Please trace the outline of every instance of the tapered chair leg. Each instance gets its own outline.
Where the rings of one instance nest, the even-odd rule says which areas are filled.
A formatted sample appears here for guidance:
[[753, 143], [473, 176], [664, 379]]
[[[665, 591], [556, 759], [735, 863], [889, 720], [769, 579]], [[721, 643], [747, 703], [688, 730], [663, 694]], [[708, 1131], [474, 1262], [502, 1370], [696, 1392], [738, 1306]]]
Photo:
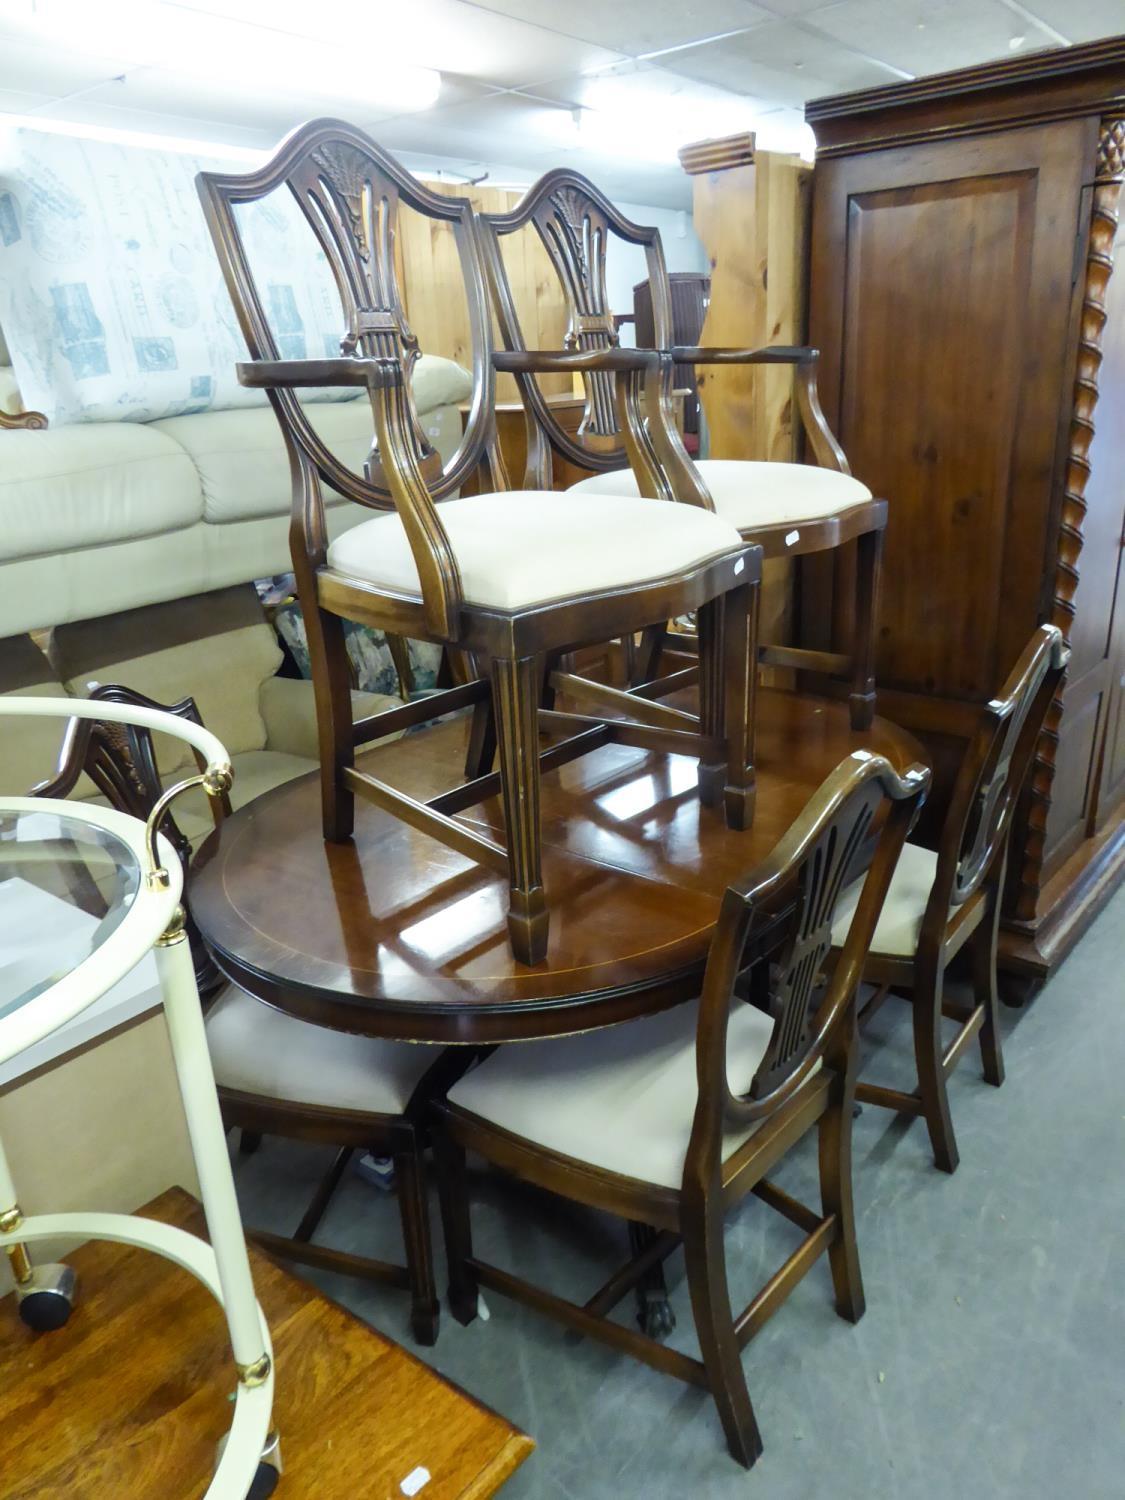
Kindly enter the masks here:
[[465, 763], [465, 775], [469, 781], [490, 773], [493, 767], [496, 753], [496, 735], [493, 703], [489, 696], [480, 700], [473, 706]]
[[683, 1244], [690, 1297], [708, 1383], [719, 1414], [730, 1453], [737, 1462], [750, 1469], [762, 1452], [763, 1446], [746, 1383], [729, 1300], [721, 1212], [705, 1209], [699, 1212], [684, 1211]]
[[983, 1073], [987, 1082], [998, 1088], [1004, 1081], [1005, 1074], [999, 1025], [999, 1002], [997, 976], [997, 949], [1000, 906], [999, 894], [1003, 884], [1003, 870], [991, 896], [992, 910], [971, 939], [972, 978], [976, 1004], [983, 1008], [984, 1017], [979, 1036]]
[[[724, 628], [725, 620], [723, 599], [709, 601], [698, 609], [696, 616], [699, 664], [700, 731], [705, 736], [721, 742], [725, 732]], [[707, 758], [701, 758], [698, 771], [700, 800], [707, 806], [717, 806], [722, 798], [726, 775], [725, 761], [716, 754]]]
[[547, 952], [548, 916], [541, 872], [540, 771], [538, 736], [538, 706], [542, 686], [540, 665], [536, 656], [514, 660], [495, 658], [492, 663], [492, 684], [508, 850], [510, 891], [508, 925], [513, 953], [519, 962], [530, 965], [542, 962]]
[[936, 1164], [940, 1170], [951, 1173], [957, 1169], [959, 1157], [951, 1116], [943, 1059], [941, 1004], [945, 975], [940, 964], [932, 964], [916, 960], [913, 994], [913, 1018], [915, 1053], [920, 1095]]
[[726, 732], [727, 772], [724, 794], [724, 808], [727, 827], [738, 830], [750, 828], [753, 820], [755, 789], [754, 753], [760, 588], [754, 583], [731, 591], [724, 596], [723, 652], [723, 718]]
[[344, 781], [344, 770], [354, 765], [354, 735], [345, 636], [342, 619], [316, 606], [306, 608], [302, 599], [317, 715], [321, 778], [323, 830], [326, 841], [341, 843], [349, 841], [354, 831], [354, 794]]
[[860, 731], [870, 728], [874, 717], [876, 696], [874, 662], [879, 586], [884, 532], [880, 529], [863, 534], [858, 538], [855, 575], [856, 594], [852, 646], [852, 679], [849, 697], [850, 722], [853, 730]]
[[414, 1134], [411, 1144], [394, 1154], [395, 1176], [412, 1299], [411, 1323], [414, 1337], [420, 1344], [431, 1345], [436, 1341], [439, 1324], [439, 1304], [435, 1284], [428, 1204], [421, 1147]]
[[657, 625], [646, 627], [641, 634], [640, 642], [634, 654], [629, 681], [630, 687], [656, 680], [667, 631], [665, 622]]
[[454, 1317], [466, 1326], [478, 1316], [478, 1288], [476, 1275], [470, 1263], [472, 1255], [471, 1223], [467, 1185], [465, 1152], [442, 1121], [433, 1131], [434, 1156], [438, 1172], [439, 1200], [449, 1275], [449, 1301]]
[[855, 1226], [852, 1175], [852, 1127], [854, 1108], [855, 1048], [853, 1044], [849, 1076], [838, 1080], [831, 1104], [819, 1122], [818, 1139], [819, 1169], [823, 1214], [837, 1216], [837, 1235], [829, 1248], [829, 1260], [837, 1313], [846, 1320], [855, 1324], [865, 1312], [865, 1298], [860, 1268]]

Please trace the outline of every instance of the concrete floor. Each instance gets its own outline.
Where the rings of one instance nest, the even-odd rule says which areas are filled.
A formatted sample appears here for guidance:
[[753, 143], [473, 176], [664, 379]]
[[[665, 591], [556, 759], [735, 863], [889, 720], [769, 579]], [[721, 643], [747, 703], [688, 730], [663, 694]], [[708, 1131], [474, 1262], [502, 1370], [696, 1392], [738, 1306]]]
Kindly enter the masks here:
[[[462, 1329], [445, 1311], [439, 1343], [419, 1355], [534, 1436], [539, 1449], [503, 1492], [514, 1500], [610, 1500], [759, 1495], [770, 1500], [946, 1500], [1057, 1500], [1122, 1500], [1125, 1490], [1125, 890], [1109, 905], [1053, 980], [1026, 1010], [1004, 1012], [1007, 1081], [1000, 1092], [982, 1083], [976, 1053], [967, 1054], [950, 1085], [962, 1165], [951, 1179], [932, 1168], [924, 1127], [868, 1107], [856, 1122], [855, 1177], [867, 1314], [854, 1328], [835, 1317], [823, 1259], [743, 1355], [766, 1452], [749, 1475], [727, 1456], [711, 1399], [494, 1296], [490, 1319]], [[479, 1173], [474, 1226], [479, 1252], [569, 1295], [587, 1295], [624, 1256], [625, 1229], [611, 1219], [567, 1206]], [[327, 1157], [324, 1151], [268, 1139], [259, 1153], [236, 1164], [246, 1222], [290, 1231]], [[791, 1249], [797, 1232], [752, 1198], [731, 1219], [727, 1241], [733, 1294], [739, 1306]], [[400, 1259], [395, 1206], [376, 1190], [349, 1176], [317, 1237], [349, 1249]], [[383, 1331], [411, 1347], [404, 1296], [340, 1277], [310, 1273], [323, 1289]], [[909, 1087], [909, 1026], [905, 1007], [891, 1000], [874, 1022], [864, 1076]], [[777, 1179], [815, 1204], [815, 1153], [806, 1141]], [[668, 1267], [678, 1325], [671, 1342], [695, 1352], [679, 1256]], [[445, 1286], [436, 1203], [433, 1216], [440, 1288]]]

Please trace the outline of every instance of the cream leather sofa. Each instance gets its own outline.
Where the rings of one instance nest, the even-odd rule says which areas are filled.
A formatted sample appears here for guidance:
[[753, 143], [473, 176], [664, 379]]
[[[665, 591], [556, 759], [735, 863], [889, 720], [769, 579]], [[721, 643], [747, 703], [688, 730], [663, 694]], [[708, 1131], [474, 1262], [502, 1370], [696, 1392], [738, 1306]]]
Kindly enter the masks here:
[[[83, 696], [98, 684], [122, 683], [165, 704], [193, 695], [205, 722], [229, 749], [235, 775], [230, 797], [234, 808], [318, 766], [316, 719], [311, 682], [276, 676], [283, 655], [252, 584], [243, 584], [181, 600], [152, 605], [94, 620], [54, 628], [45, 653], [27, 634], [0, 640], [0, 692], [38, 694], [51, 697]], [[5, 739], [0, 756], [0, 793], [21, 795], [53, 774], [60, 741], [60, 721], [29, 719]], [[197, 846], [213, 826], [204, 796], [193, 791], [176, 803], [175, 817], [186, 836]], [[184, 742], [157, 739], [157, 760], [165, 786], [195, 771]], [[381, 694], [353, 692], [354, 717], [369, 715], [398, 701]], [[74, 790], [75, 798], [97, 797], [93, 784], [83, 780]]]
[[[88, 422], [39, 431], [0, 428], [0, 638], [207, 591], [288, 570], [289, 471], [276, 419], [268, 406], [204, 412], [151, 422]], [[462, 434], [458, 404], [471, 392], [471, 378], [457, 363], [435, 356], [422, 356], [415, 369], [414, 388], [422, 425], [432, 445], [447, 459], [454, 452]], [[372, 437], [372, 417], [367, 401], [309, 404], [311, 422], [335, 451], [361, 471]], [[360, 507], [329, 498], [329, 526], [333, 536], [367, 516]], [[23, 410], [12, 369], [0, 363], [0, 411], [12, 416]]]

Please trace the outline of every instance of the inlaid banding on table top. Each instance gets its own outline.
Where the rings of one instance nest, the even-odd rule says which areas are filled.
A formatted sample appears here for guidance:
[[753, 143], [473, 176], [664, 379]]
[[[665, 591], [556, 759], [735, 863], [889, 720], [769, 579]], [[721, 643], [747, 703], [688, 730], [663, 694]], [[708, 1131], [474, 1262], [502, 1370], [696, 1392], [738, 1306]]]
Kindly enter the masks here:
[[[737, 833], [697, 800], [694, 762], [610, 744], [543, 777], [544, 872], [556, 914], [546, 963], [527, 969], [510, 956], [504, 922], [507, 892], [503, 880], [371, 806], [359, 810], [354, 844], [326, 846], [320, 833], [318, 784], [313, 777], [278, 788], [233, 816], [200, 852], [191, 889], [192, 913], [223, 968], [246, 989], [294, 1014], [344, 1029], [430, 1041], [479, 1041], [568, 1032], [657, 1010], [687, 997], [696, 985], [725, 886], [766, 857], [831, 769], [858, 747], [885, 754], [900, 773], [924, 757], [913, 737], [882, 719], [866, 732], [851, 731], [846, 704], [765, 691], [759, 711], [759, 794], [753, 828]], [[371, 751], [365, 761], [410, 796], [428, 797], [458, 782], [467, 724], [448, 722]], [[499, 832], [502, 814], [494, 800], [459, 815], [470, 827]]]

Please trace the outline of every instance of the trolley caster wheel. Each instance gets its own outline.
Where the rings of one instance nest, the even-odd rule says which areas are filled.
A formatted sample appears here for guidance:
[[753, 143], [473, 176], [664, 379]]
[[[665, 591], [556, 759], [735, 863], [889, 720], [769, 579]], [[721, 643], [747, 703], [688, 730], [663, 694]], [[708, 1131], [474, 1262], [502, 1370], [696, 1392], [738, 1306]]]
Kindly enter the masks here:
[[642, 1331], [647, 1337], [657, 1340], [665, 1339], [676, 1327], [676, 1319], [670, 1303], [662, 1293], [645, 1297], [643, 1304], [638, 1310], [637, 1322]]
[[264, 1461], [259, 1463], [258, 1467], [247, 1494], [247, 1500], [267, 1500], [276, 1490], [281, 1478], [279, 1470], [271, 1464]]
[[67, 1324], [74, 1305], [77, 1281], [76, 1274], [70, 1266], [59, 1263], [34, 1266], [30, 1281], [17, 1287], [17, 1307], [20, 1318], [27, 1327], [38, 1334], [55, 1331]]
[[[275, 1431], [269, 1434], [255, 1473], [246, 1494], [246, 1500], [267, 1500], [277, 1489], [281, 1477], [282, 1467], [279, 1434]], [[230, 1434], [225, 1434], [219, 1441], [215, 1452], [214, 1469], [218, 1469]]]

